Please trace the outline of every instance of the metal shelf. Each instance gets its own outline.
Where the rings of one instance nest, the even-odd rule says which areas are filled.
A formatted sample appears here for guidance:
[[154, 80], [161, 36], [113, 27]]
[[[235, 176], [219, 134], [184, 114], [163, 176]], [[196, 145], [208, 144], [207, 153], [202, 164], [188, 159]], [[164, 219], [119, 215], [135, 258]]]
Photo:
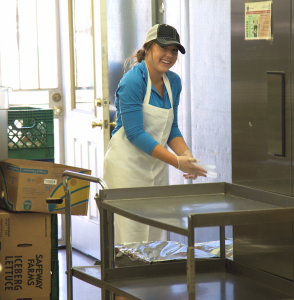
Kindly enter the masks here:
[[[66, 192], [66, 215], [67, 249], [68, 299], [72, 299], [72, 275], [80, 279], [101, 288], [103, 300], [113, 299], [114, 294], [124, 296], [131, 300], [182, 299], [196, 300], [225, 299], [239, 300], [256, 299], [286, 299], [294, 296], [294, 283], [277, 276], [225, 259], [225, 242], [224, 225], [264, 224], [294, 221], [294, 201], [292, 197], [261, 191], [226, 183], [219, 183], [199, 184], [122, 189], [106, 189], [101, 179], [86, 175], [76, 174], [66, 171], [63, 176], [74, 177], [92, 182], [99, 182], [103, 188], [95, 198], [100, 211], [101, 261], [101, 266], [81, 267], [72, 267], [71, 249], [70, 196], [66, 179], [64, 183]], [[188, 245], [187, 260], [179, 262], [167, 262], [142, 266], [116, 268], [114, 260], [114, 243], [113, 216], [114, 212], [118, 214], [139, 222], [188, 236]], [[220, 233], [221, 259], [194, 259], [194, 227], [220, 226]]]
[[101, 272], [101, 267], [100, 265], [98, 266], [77, 266], [72, 268], [72, 276], [73, 276], [88, 283], [98, 287], [101, 288], [102, 288]]
[[[202, 273], [197, 273], [197, 281], [195, 285], [197, 300], [222, 300], [231, 299], [233, 300], [264, 299], [270, 300], [285, 299], [289, 298], [287, 294], [262, 284], [241, 276], [236, 275], [226, 271], [214, 271], [216, 272]], [[148, 300], [160, 300], [164, 299], [175, 300], [189, 300], [189, 295], [187, 291], [187, 276], [183, 274], [181, 275], [148, 277], [127, 279], [123, 280], [108, 280], [106, 288], [124, 292], [124, 296], [131, 300], [137, 300], [141, 299]]]
[[[215, 193], [216, 194], [198, 195], [191, 195], [162, 197], [144, 198], [134, 198], [115, 200], [104, 200], [101, 204], [101, 208], [121, 215], [136, 221], [188, 236], [189, 232], [188, 225], [188, 217], [193, 215], [194, 223], [194, 227], [198, 227], [213, 226], [243, 224], [255, 222], [266, 222], [266, 220], [256, 220], [256, 217], [264, 216], [265, 218], [269, 213], [272, 217], [280, 212], [285, 218], [285, 214], [292, 219], [290, 213], [287, 214], [284, 209], [277, 206], [256, 201], [231, 194]], [[240, 220], [241, 216], [246, 216], [246, 220]], [[269, 221], [274, 223], [274, 218]], [[109, 196], [106, 189], [105, 194]], [[230, 220], [226, 219], [230, 216]]]
[[[185, 287], [189, 289], [178, 299], [227, 299], [222, 297], [228, 296], [225, 292], [221, 292], [218, 298], [209, 294], [202, 297], [202, 287], [203, 273], [199, 274], [196, 266], [195, 270], [194, 247], [194, 227], [220, 226], [221, 252], [221, 258], [225, 258], [224, 226], [229, 225], [264, 224], [271, 223], [290, 222], [294, 221], [294, 201], [292, 197], [252, 189], [228, 183], [211, 183], [209, 184], [200, 184], [176, 186], [167, 186], [140, 188], [107, 190], [101, 191], [98, 204], [101, 218], [102, 258], [106, 274], [110, 273], [105, 277], [106, 289], [131, 299], [174, 299], [172, 295], [175, 290], [172, 285], [166, 285], [169, 279], [176, 278], [181, 282], [187, 281]], [[123, 273], [125, 278], [131, 279], [114, 280], [111, 276], [116, 276], [120, 272], [119, 268], [114, 268], [113, 253], [113, 217], [114, 213], [142, 223], [188, 236], [187, 271], [187, 275], [182, 274], [181, 279], [176, 275], [167, 278], [163, 276], [159, 278], [153, 275], [145, 276], [143, 270], [136, 275], [142, 274], [140, 279], [132, 276], [134, 272], [132, 268], [124, 268]], [[230, 273], [230, 269], [225, 267], [218, 280], [211, 274], [206, 278], [213, 278], [221, 285], [226, 286], [230, 284], [244, 291], [249, 288], [249, 292], [230, 294], [234, 300], [251, 299], [264, 295], [263, 299], [281, 299], [293, 294], [294, 290], [291, 283], [287, 293], [281, 290], [276, 294], [272, 292], [271, 286], [266, 286], [266, 280], [261, 285], [256, 281], [250, 281], [252, 286], [238, 276]], [[261, 279], [266, 277], [265, 272], [260, 272]], [[225, 273], [227, 279], [223, 281], [219, 280]], [[163, 291], [161, 296], [155, 296], [159, 291]], [[171, 274], [168, 270], [168, 264], [166, 264], [166, 273]], [[151, 293], [152, 283], [155, 293]], [[102, 299], [110, 299], [109, 295]], [[164, 282], [164, 288], [160, 287]]]

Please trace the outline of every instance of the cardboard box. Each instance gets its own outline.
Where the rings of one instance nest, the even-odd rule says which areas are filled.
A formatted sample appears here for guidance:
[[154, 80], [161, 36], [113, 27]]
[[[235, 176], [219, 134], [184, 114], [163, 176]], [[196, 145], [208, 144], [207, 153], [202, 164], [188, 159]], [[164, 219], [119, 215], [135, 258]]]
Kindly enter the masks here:
[[39, 213], [15, 213], [3, 210], [0, 210], [0, 300], [7, 300], [29, 299], [36, 300], [45, 299], [50, 300], [51, 286], [51, 215]]
[[[80, 173], [91, 174], [90, 170], [52, 163], [17, 159], [9, 159], [0, 163], [0, 207], [4, 208], [11, 211], [25, 211], [49, 213], [65, 213], [65, 195], [62, 180], [62, 175], [65, 170], [75, 171]], [[68, 182], [71, 193], [71, 213], [74, 215], [87, 215], [88, 202], [89, 196], [90, 183], [86, 181], [70, 178]], [[49, 198], [62, 199], [62, 203], [58, 204], [45, 202]]]

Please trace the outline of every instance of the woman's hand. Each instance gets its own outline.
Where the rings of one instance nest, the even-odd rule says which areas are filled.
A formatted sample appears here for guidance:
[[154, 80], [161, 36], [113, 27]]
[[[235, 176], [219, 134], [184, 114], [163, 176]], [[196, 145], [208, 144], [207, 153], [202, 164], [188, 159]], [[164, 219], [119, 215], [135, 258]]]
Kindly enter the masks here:
[[197, 179], [198, 176], [197, 175], [189, 174], [183, 174], [183, 177], [186, 179], [190, 179], [194, 180]]
[[195, 179], [199, 176], [206, 176], [207, 171], [191, 163], [194, 162], [199, 162], [199, 160], [195, 159], [189, 150], [185, 143], [181, 149], [175, 149], [175, 146], [178, 146], [184, 143], [183, 137], [178, 137], [171, 140], [170, 145], [172, 149], [175, 153], [182, 153], [182, 155], [178, 156], [175, 154], [170, 152], [162, 146], [160, 144], [156, 145], [151, 154], [151, 156], [156, 158], [172, 166], [181, 170], [186, 174], [182, 174], [186, 178], [190, 178]]
[[197, 159], [191, 157], [183, 156], [176, 156], [178, 161], [178, 169], [187, 174], [184, 174], [185, 179], [187, 175], [188, 178], [192, 178], [189, 176], [193, 175], [206, 177], [206, 175], [207, 171], [204, 169], [200, 167], [199, 168], [196, 164], [192, 164], [197, 162]]
[[[197, 175], [189, 174], [183, 174], [183, 177], [186, 179], [190, 179], [194, 180], [197, 179], [198, 176]], [[183, 156], [194, 158], [193, 157], [193, 156], [191, 152], [189, 151], [191, 150], [187, 150], [182, 154], [180, 155]]]

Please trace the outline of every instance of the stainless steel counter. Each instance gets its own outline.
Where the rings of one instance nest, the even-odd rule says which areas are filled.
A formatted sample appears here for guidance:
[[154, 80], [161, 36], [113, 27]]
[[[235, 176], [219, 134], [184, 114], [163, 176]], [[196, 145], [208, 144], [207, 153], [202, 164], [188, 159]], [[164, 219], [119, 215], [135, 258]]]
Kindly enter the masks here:
[[[282, 210], [284, 219], [284, 210], [277, 206], [256, 201], [238, 196], [223, 193], [219, 193], [203, 195], [187, 195], [179, 196], [157, 197], [156, 196], [143, 198], [132, 198], [116, 200], [106, 200], [112, 196], [107, 192], [107, 196], [100, 207], [137, 221], [155, 226], [185, 235], [188, 235], [188, 217], [193, 215], [194, 227], [201, 227], [219, 225], [232, 225], [239, 223], [242, 216], [246, 216], [247, 220], [242, 222], [250, 223], [251, 218], [255, 218], [256, 215], [262, 215], [264, 216], [268, 214], [275, 215]], [[225, 219], [230, 216], [230, 221]], [[222, 220], [220, 224], [220, 217]]]
[[[115, 294], [123, 296], [131, 300], [195, 299], [202, 300], [230, 299], [234, 300], [263, 299], [288, 299], [294, 297], [294, 282], [235, 261], [231, 261], [225, 258], [225, 225], [275, 224], [294, 221], [294, 201], [292, 197], [262, 191], [227, 183], [210, 183], [208, 184], [199, 184], [123, 189], [102, 189], [96, 199], [100, 212], [101, 260], [101, 266], [83, 267], [72, 267], [70, 256], [68, 260], [68, 296], [72, 291], [72, 284], [71, 277], [74, 276], [89, 283], [101, 288], [102, 300], [113, 300]], [[142, 266], [115, 267], [114, 253], [113, 216], [114, 212], [140, 222], [188, 236], [188, 243], [187, 260], [176, 262], [167, 262]], [[221, 258], [194, 259], [194, 227], [220, 226], [220, 238]], [[66, 232], [69, 233], [68, 246], [71, 246], [70, 231], [71, 233], [69, 213], [67, 209], [67, 225]], [[84, 176], [87, 181], [100, 182], [97, 178], [77, 174], [78, 178]], [[68, 172], [67, 176], [74, 177], [73, 172]]]
[[[256, 190], [228, 183], [210, 183], [175, 186], [106, 190], [101, 191], [99, 205], [101, 214], [102, 260], [102, 269], [105, 269], [105, 278], [102, 270], [102, 278], [109, 290], [131, 299], [190, 299], [224, 299], [230, 298], [235, 300], [246, 299], [285, 299], [289, 294], [294, 295], [294, 287], [293, 282], [287, 282], [287, 288], [280, 290], [276, 295], [271, 288], [279, 290], [279, 286], [275, 286], [275, 282], [280, 282], [280, 277], [271, 275], [272, 280], [261, 280], [263, 284], [270, 284], [266, 287], [258, 285], [258, 278], [266, 278], [265, 272], [253, 270], [259, 274], [254, 278], [255, 283], [240, 278], [240, 273], [231, 272], [232, 269], [243, 270], [246, 266], [233, 262], [229, 264], [217, 275], [203, 275], [195, 264], [194, 253], [194, 227], [220, 226], [221, 248], [222, 258], [224, 258], [224, 225], [270, 224], [294, 221], [294, 201], [292, 197]], [[173, 276], [185, 276], [177, 279], [168, 278], [173, 273], [169, 263], [165, 264], [166, 277], [162, 275], [155, 279], [155, 274], [146, 275], [146, 269], [142, 269], [136, 273], [133, 268], [114, 268], [113, 255], [113, 212], [136, 221], [188, 236], [187, 270], [182, 275], [178, 270]], [[202, 286], [210, 282], [216, 282], [221, 287], [218, 298], [212, 294], [213, 287], [208, 288], [206, 292], [202, 291]], [[184, 277], [187, 281], [188, 293], [184, 288], [181, 295], [175, 293], [174, 282], [184, 282]], [[226, 287], [231, 285], [238, 293], [228, 292]], [[242, 275], [250, 279], [252, 271]], [[103, 299], [111, 299], [111, 293], [106, 294]], [[119, 279], [115, 279], [120, 273], [124, 274]], [[170, 279], [173, 283], [171, 285], [167, 284]], [[216, 264], [216, 260], [212, 260], [212, 264]], [[217, 265], [214, 272], [218, 272]]]

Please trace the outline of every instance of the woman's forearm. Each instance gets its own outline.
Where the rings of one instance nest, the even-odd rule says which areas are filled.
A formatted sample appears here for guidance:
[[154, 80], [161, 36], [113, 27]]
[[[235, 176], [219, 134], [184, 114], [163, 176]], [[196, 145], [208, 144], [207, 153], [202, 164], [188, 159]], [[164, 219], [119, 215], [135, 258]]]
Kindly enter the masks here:
[[[178, 161], [175, 155], [170, 152], [162, 146], [159, 144], [155, 146], [151, 154], [151, 156], [161, 160], [177, 168], [178, 168]], [[183, 138], [181, 137], [174, 137], [169, 143], [169, 147], [174, 151], [176, 155], [180, 155], [182, 154], [189, 149], [186, 144]]]
[[178, 168], [178, 162], [177, 157], [162, 146], [159, 144], [155, 146], [151, 154], [151, 156], [156, 158], [166, 163], [175, 167], [176, 168]]

